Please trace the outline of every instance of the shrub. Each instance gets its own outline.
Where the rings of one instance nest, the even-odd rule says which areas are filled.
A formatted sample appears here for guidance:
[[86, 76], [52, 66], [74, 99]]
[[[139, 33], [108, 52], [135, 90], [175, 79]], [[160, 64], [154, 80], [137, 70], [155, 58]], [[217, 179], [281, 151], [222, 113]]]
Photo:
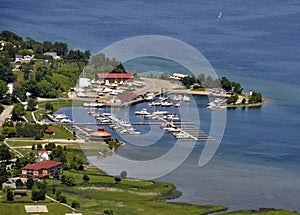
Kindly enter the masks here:
[[73, 200], [71, 204], [71, 207], [74, 208], [80, 208], [80, 202], [77, 200]]

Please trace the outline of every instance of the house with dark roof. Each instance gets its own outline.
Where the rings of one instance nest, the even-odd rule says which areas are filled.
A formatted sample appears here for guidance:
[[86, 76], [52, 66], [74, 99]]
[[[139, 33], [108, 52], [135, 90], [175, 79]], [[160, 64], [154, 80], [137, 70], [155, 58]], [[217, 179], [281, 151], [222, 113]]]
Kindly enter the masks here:
[[42, 179], [47, 178], [53, 178], [53, 177], [56, 172], [61, 173], [62, 173], [62, 162], [58, 162], [51, 160], [45, 160], [32, 164], [28, 164], [24, 167], [22, 168], [22, 172], [20, 175], [20, 177], [27, 178], [31, 177], [34, 178]]
[[115, 82], [122, 82], [120, 81], [127, 82], [133, 82], [134, 78], [134, 75], [131, 73], [97, 73], [95, 77], [95, 79], [101, 81], [105, 82], [107, 79], [110, 83]]

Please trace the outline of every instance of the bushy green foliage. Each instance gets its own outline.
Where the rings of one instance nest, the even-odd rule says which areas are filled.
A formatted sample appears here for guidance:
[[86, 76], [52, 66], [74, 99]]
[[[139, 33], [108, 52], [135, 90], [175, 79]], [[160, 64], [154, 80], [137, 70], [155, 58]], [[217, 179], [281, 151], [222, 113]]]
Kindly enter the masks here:
[[108, 139], [106, 140], [105, 141], [107, 145], [108, 143], [109, 148], [112, 150], [114, 150], [118, 148], [121, 144], [118, 140], [119, 139]]
[[6, 126], [4, 128], [3, 126], [2, 133], [2, 134], [6, 136], [7, 137], [12, 137], [16, 136], [16, 129], [14, 127], [10, 127]]
[[192, 76], [187, 76], [181, 80], [182, 84], [187, 88], [189, 89], [191, 85], [195, 84], [196, 83], [200, 84], [199, 80]]
[[31, 199], [34, 201], [44, 200], [45, 198], [45, 191], [42, 189], [38, 188], [38, 186], [34, 185], [32, 188], [32, 195]]
[[7, 92], [8, 91], [8, 87], [6, 82], [2, 80], [0, 80], [0, 99], [4, 97], [4, 96]]
[[10, 188], [9, 187], [6, 191], [6, 197], [7, 201], [13, 201], [14, 199], [14, 194], [12, 189]]
[[235, 94], [233, 95], [227, 99], [226, 103], [229, 104], [235, 104], [238, 100], [238, 96], [239, 95]]
[[6, 165], [3, 163], [1, 163], [0, 166], [0, 183], [3, 183], [7, 181], [10, 175], [9, 174], [6, 169]]
[[16, 187], [19, 188], [23, 187], [24, 185], [21, 179], [17, 179], [16, 182]]
[[58, 202], [59, 201], [61, 203], [67, 203], [67, 196], [63, 194], [60, 194]]
[[29, 177], [26, 182], [26, 185], [27, 189], [32, 189], [33, 185], [34, 185], [34, 181], [32, 177]]
[[36, 110], [36, 107], [38, 103], [36, 99], [32, 98], [28, 99], [27, 109], [28, 111], [32, 111]]
[[14, 106], [12, 113], [12, 120], [22, 120], [22, 115], [23, 117], [26, 113], [24, 107], [24, 105], [20, 103], [19, 103], [15, 105]]
[[31, 123], [17, 123], [16, 126], [16, 133], [18, 137], [43, 137], [44, 135], [44, 131], [47, 127], [47, 125], [43, 125]]
[[49, 102], [46, 102], [45, 105], [45, 109], [51, 111], [51, 113], [54, 109], [53, 105]]
[[260, 103], [262, 102], [262, 94], [257, 92], [253, 92], [252, 95], [253, 96], [250, 96], [248, 101], [250, 105], [251, 104]]
[[88, 175], [84, 174], [82, 178], [85, 182], [88, 182], [90, 179]]
[[9, 149], [9, 147], [7, 145], [3, 144], [1, 144], [0, 147], [0, 160], [5, 160], [7, 161], [11, 159], [11, 155]]
[[77, 200], [73, 200], [71, 204], [71, 207], [74, 208], [80, 208], [80, 202]]

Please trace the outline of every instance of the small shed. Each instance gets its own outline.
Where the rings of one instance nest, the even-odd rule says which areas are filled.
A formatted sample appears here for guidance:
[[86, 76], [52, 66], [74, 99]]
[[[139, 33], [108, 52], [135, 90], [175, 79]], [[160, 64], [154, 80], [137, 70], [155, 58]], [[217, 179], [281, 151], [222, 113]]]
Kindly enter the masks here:
[[17, 196], [27, 196], [27, 190], [23, 189], [17, 189], [15, 190], [14, 191], [14, 195]]

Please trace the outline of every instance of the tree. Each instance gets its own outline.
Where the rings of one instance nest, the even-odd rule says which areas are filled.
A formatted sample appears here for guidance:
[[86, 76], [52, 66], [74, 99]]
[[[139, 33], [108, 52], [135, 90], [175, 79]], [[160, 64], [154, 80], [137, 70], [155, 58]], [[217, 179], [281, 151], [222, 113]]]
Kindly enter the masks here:
[[56, 195], [56, 200], [59, 201], [61, 193], [61, 192], [62, 191], [58, 190], [55, 195]]
[[43, 148], [41, 143], [38, 143], [37, 145], [37, 149], [40, 150]]
[[233, 95], [232, 96], [228, 98], [226, 102], [228, 103], [226, 104], [235, 104], [237, 102], [238, 98], [239, 97], [235, 94]]
[[4, 97], [6, 94], [8, 90], [8, 88], [7, 83], [2, 80], [0, 80], [0, 99]]
[[32, 195], [31, 199], [34, 201], [44, 200], [46, 195], [47, 185], [46, 181], [42, 181], [44, 182], [36, 182], [34, 186], [32, 188]]
[[3, 183], [7, 181], [9, 177], [9, 174], [6, 169], [6, 165], [3, 163], [1, 163], [0, 166], [0, 182]]
[[54, 108], [52, 104], [50, 102], [46, 102], [45, 105], [45, 109], [50, 111], [53, 112]]
[[31, 199], [34, 201], [44, 200], [45, 198], [45, 191], [42, 189], [38, 188], [38, 186], [34, 185], [32, 188], [32, 195]]
[[25, 88], [21, 86], [17, 86], [19, 87], [15, 87], [13, 90], [12, 97], [16, 99], [17, 102], [19, 98], [21, 101], [25, 101], [27, 97], [26, 94]]
[[67, 199], [66, 195], [62, 194], [60, 194], [59, 198], [59, 202], [62, 203], [67, 203]]
[[11, 49], [0, 53], [0, 75], [1, 73], [0, 79], [7, 83], [11, 83], [15, 81], [16, 80], [16, 76], [13, 72], [12, 70], [12, 66], [10, 62], [12, 60], [14, 60], [10, 58], [14, 58], [15, 54], [15, 52], [14, 47], [8, 44], [3, 48], [5, 49], [9, 49], [7, 48]]
[[26, 113], [24, 109], [24, 105], [19, 103], [15, 105], [12, 112], [12, 119], [15, 120], [20, 120]]
[[250, 103], [248, 104], [261, 103], [262, 101], [262, 94], [257, 92], [253, 92], [252, 95], [251, 97], [250, 95], [248, 102]]
[[115, 67], [110, 73], [127, 73], [125, 68], [121, 62], [120, 64]]
[[67, 180], [67, 176], [66, 175], [62, 175], [60, 180], [61, 180], [62, 183], [65, 184]]
[[22, 37], [21, 37], [16, 34], [12, 32], [7, 30], [3, 30], [0, 35], [1, 38], [5, 41], [13, 42], [17, 41], [21, 41], [23, 40]]
[[24, 186], [24, 185], [21, 179], [17, 179], [16, 182], [16, 187], [19, 188]]
[[226, 90], [227, 91], [231, 91], [232, 89], [231, 83], [226, 77], [222, 77], [220, 81], [221, 83], [222, 88]]
[[26, 182], [26, 188], [28, 189], [32, 189], [33, 185], [34, 185], [34, 181], [32, 177], [29, 177]]
[[233, 89], [233, 93], [234, 92], [238, 94], [241, 94], [243, 89], [239, 83], [235, 82], [231, 82], [231, 85]]
[[7, 145], [3, 144], [1, 144], [0, 147], [0, 160], [4, 160], [9, 161], [11, 159], [11, 155], [9, 149], [9, 147]]
[[32, 98], [31, 97], [28, 101], [27, 108], [28, 111], [32, 111], [36, 110], [36, 108], [37, 104], [38, 104], [36, 99]]
[[77, 200], [73, 200], [71, 204], [71, 207], [74, 208], [80, 208], [80, 202]]
[[113, 210], [105, 210], [102, 212], [106, 215], [113, 215], [113, 213], [114, 215]]
[[90, 179], [88, 175], [84, 174], [82, 178], [85, 182], [88, 182]]
[[14, 194], [12, 188], [8, 188], [6, 191], [6, 197], [7, 201], [13, 201], [14, 199]]
[[116, 184], [120, 183], [122, 180], [120, 176], [115, 176], [114, 179]]
[[24, 86], [25, 91], [29, 92], [30, 94], [31, 92], [31, 96], [34, 98], [39, 96], [39, 90], [37, 86], [37, 82], [34, 80], [30, 79], [30, 80], [25, 82], [23, 86]]
[[243, 98], [241, 103], [244, 104], [246, 103], [246, 99], [244, 98]]
[[181, 81], [184, 86], [189, 89], [191, 85], [195, 84], [196, 82], [197, 84], [197, 79], [195, 77], [189, 76], [185, 76], [187, 77], [184, 77]]
[[10, 127], [7, 126], [3, 127], [2, 134], [6, 135], [8, 137], [12, 137], [16, 135], [16, 129], [14, 127]]
[[66, 186], [75, 186], [75, 180], [74, 176], [70, 175], [72, 176], [67, 176], [66, 183], [65, 181]]

